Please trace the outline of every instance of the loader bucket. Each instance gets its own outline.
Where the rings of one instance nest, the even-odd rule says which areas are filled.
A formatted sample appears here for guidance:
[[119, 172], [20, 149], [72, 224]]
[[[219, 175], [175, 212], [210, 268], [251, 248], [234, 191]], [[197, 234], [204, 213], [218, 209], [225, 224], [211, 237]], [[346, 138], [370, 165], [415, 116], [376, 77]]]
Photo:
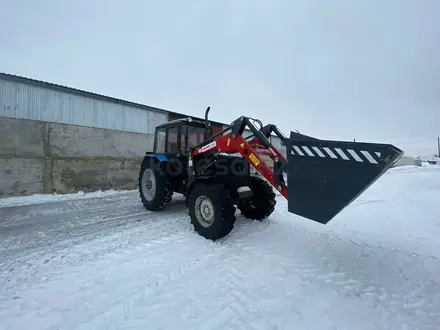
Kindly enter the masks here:
[[287, 182], [288, 186], [288, 211], [298, 215], [323, 224], [327, 223], [354, 200], [381, 176], [403, 155], [403, 151], [392, 145], [384, 144], [322, 140], [291, 131], [290, 139], [285, 140], [288, 164]]

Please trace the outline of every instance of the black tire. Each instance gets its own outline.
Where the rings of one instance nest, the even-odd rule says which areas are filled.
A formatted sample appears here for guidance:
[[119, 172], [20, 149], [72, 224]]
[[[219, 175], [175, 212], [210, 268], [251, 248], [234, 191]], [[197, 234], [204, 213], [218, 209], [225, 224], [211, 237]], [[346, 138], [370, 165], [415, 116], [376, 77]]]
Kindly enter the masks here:
[[273, 191], [272, 186], [266, 181], [258, 177], [252, 177], [252, 181], [250, 187], [253, 191], [253, 196], [240, 199], [237, 206], [243, 216], [249, 219], [262, 221], [264, 219], [270, 216], [275, 209], [276, 201], [276, 195]]
[[[163, 172], [159, 166], [155, 165], [154, 159], [147, 157], [145, 157], [141, 165], [138, 182], [139, 188], [139, 192], [142, 203], [147, 210], [152, 211], [161, 211], [165, 209], [172, 200], [173, 191], [170, 187], [170, 183], [167, 176], [165, 172]], [[154, 176], [154, 182], [151, 182], [155, 187], [154, 195], [149, 192], [147, 186], [149, 182], [143, 182], [144, 176], [146, 180], [148, 176]]]
[[[213, 184], [197, 184], [192, 190], [188, 197], [188, 205], [190, 219], [195, 231], [201, 236], [207, 239], [215, 241], [228, 235], [234, 227], [235, 221], [236, 220], [235, 213], [236, 209], [232, 197], [231, 199], [230, 191]], [[205, 202], [205, 206], [212, 216], [210, 224], [203, 221], [201, 212], [200, 212], [203, 205], [199, 205], [199, 202]]]

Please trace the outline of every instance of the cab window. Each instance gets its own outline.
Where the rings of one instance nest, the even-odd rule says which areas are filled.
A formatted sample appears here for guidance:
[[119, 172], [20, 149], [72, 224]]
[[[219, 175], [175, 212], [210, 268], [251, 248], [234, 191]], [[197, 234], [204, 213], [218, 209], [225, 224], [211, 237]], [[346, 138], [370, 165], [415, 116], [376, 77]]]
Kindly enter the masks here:
[[196, 127], [184, 125], [182, 127], [182, 147], [185, 148], [187, 147], [192, 148], [198, 145], [203, 142], [204, 138], [204, 128], [200, 127]]
[[164, 154], [165, 153], [166, 139], [166, 129], [164, 128], [160, 128], [156, 130], [156, 136], [155, 141], [156, 139], [156, 148], [155, 152], [160, 154]]
[[177, 153], [179, 152], [178, 139], [178, 128], [176, 127], [169, 127], [167, 131], [167, 138], [166, 153]]

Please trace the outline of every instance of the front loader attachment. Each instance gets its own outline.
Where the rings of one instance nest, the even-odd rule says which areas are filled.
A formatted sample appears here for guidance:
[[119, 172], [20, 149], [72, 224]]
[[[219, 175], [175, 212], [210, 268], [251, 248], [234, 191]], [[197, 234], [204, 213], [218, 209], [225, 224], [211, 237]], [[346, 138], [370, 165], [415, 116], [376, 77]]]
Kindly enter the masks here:
[[301, 216], [323, 224], [327, 223], [354, 200], [381, 176], [403, 155], [403, 151], [392, 145], [384, 144], [353, 142], [322, 140], [297, 133], [291, 132], [290, 139], [285, 139], [284, 143], [286, 147], [288, 164], [287, 172], [288, 198], [288, 211]]

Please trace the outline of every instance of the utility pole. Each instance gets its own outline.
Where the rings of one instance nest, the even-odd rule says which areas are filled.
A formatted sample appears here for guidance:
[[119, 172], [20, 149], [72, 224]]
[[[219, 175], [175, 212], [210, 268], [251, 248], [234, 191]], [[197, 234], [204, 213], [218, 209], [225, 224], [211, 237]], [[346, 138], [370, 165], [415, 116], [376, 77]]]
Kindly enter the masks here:
[[440, 137], [437, 138], [438, 146], [438, 152], [437, 157], [439, 157], [440, 159]]

